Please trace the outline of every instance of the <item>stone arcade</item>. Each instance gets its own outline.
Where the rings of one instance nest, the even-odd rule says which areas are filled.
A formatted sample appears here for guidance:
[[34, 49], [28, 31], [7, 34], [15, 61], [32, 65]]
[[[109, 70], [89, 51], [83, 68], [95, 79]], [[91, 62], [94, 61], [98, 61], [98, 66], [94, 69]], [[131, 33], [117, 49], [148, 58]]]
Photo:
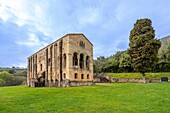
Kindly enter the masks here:
[[31, 87], [46, 86], [66, 87], [71, 86], [89, 85], [93, 84], [93, 46], [91, 42], [82, 34], [68, 34], [49, 45], [45, 47], [29, 57], [28, 58], [28, 68], [27, 81], [27, 85]]

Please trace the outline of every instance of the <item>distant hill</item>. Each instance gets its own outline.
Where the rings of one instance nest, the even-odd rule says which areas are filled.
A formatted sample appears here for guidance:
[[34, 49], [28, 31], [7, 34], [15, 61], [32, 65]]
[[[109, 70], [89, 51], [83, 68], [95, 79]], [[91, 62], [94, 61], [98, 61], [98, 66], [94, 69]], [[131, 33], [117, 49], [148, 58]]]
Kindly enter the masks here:
[[9, 73], [14, 75], [15, 76], [26, 76], [27, 74], [27, 69], [25, 68], [11, 67], [13, 68], [8, 67], [4, 68], [6, 67], [0, 67], [0, 72], [6, 71], [9, 72]]
[[170, 35], [165, 37], [164, 37], [160, 39], [161, 43], [161, 46], [158, 52], [159, 56], [163, 53], [166, 53], [167, 51], [168, 44], [170, 43]]

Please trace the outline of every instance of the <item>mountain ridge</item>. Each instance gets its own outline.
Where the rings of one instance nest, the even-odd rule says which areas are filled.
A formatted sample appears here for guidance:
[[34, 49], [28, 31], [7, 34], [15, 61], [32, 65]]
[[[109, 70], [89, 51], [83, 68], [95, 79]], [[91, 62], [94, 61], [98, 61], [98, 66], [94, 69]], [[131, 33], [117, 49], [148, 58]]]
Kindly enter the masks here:
[[160, 39], [161, 43], [161, 46], [158, 52], [159, 57], [161, 54], [162, 56], [162, 54], [167, 52], [167, 49], [170, 42], [170, 35], [166, 36]]

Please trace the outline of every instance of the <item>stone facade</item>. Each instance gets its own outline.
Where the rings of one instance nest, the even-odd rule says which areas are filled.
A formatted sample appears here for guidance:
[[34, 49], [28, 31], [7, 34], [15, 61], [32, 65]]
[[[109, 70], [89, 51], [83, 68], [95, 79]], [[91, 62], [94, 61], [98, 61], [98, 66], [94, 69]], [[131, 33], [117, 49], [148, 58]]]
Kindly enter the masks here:
[[27, 81], [27, 85], [32, 87], [41, 86], [48, 86], [65, 87], [72, 86], [87, 85], [91, 85], [93, 82], [93, 46], [91, 42], [82, 34], [68, 34], [49, 45], [45, 47], [29, 57], [28, 58], [28, 68]]

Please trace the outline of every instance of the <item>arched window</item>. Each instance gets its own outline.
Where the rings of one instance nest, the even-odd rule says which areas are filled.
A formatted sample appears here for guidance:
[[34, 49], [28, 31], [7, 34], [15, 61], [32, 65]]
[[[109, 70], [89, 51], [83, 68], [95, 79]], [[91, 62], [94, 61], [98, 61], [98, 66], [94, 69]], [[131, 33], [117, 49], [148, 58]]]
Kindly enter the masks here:
[[66, 74], [64, 72], [63, 77], [65, 80], [66, 78]]
[[89, 74], [87, 74], [87, 79], [89, 79]]
[[73, 55], [73, 66], [78, 66], [78, 58], [77, 57], [78, 53], [75, 52]]
[[76, 72], [74, 75], [75, 80], [76, 79], [78, 78], [78, 74]]
[[86, 69], [89, 70], [90, 68], [90, 60], [89, 56], [86, 56]]
[[42, 64], [40, 64], [40, 69], [42, 72]]
[[66, 68], [66, 54], [63, 55], [64, 61], [63, 59], [64, 63], [63, 61], [64, 68]]
[[81, 74], [81, 79], [84, 79], [84, 74]]
[[84, 69], [84, 54], [81, 53], [80, 56], [80, 63], [79, 61], [80, 65], [79, 63], [80, 69]]

